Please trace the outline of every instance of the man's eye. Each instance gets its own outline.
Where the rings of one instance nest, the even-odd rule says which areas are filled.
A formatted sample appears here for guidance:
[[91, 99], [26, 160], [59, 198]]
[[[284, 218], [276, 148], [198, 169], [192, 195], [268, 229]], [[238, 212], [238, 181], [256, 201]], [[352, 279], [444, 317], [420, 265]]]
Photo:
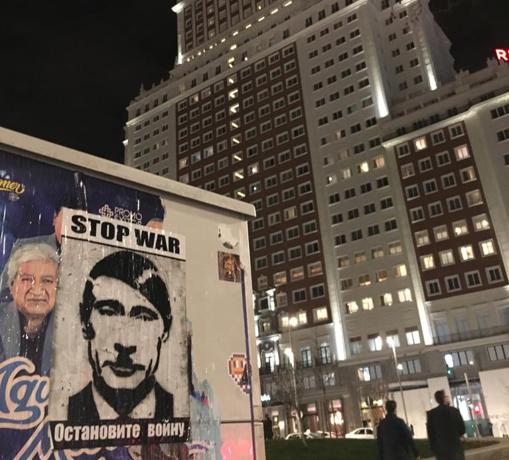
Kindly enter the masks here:
[[113, 308], [109, 306], [105, 305], [102, 306], [98, 308], [98, 312], [102, 315], [109, 316], [113, 316], [117, 314], [117, 311]]
[[22, 276], [21, 278], [20, 276], [20, 280], [24, 283], [33, 283], [34, 281], [33, 277], [26, 276]]
[[153, 315], [146, 313], [141, 313], [136, 316], [137, 319], [141, 319], [143, 321], [152, 321], [156, 319]]

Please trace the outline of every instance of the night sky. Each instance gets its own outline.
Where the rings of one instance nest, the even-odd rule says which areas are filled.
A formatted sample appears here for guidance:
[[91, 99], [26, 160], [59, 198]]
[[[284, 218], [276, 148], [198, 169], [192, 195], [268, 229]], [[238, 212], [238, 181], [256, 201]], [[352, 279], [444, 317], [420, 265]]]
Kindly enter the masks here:
[[[3, 0], [1, 9], [0, 44], [0, 126], [12, 129], [116, 161], [123, 161], [123, 129], [126, 119], [126, 106], [138, 94], [141, 82], [148, 87], [166, 77], [174, 64], [176, 48], [176, 16], [171, 12], [172, 0], [41, 0]], [[432, 7], [437, 10], [438, 19], [453, 43], [452, 51], [458, 68], [479, 69], [491, 54], [494, 46], [509, 47], [509, 0], [460, 0], [461, 5], [447, 13], [438, 11], [450, 0], [432, 0]]]

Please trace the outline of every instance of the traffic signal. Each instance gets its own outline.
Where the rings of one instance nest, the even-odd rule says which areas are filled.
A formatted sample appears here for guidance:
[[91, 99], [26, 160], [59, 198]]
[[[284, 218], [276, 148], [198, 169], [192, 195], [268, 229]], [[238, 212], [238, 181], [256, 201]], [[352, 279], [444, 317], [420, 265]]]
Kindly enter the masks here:
[[452, 378], [454, 374], [453, 373], [453, 367], [450, 366], [446, 364], [446, 372], [447, 378]]
[[452, 378], [454, 375], [453, 366], [454, 368], [454, 362], [453, 358], [451, 354], [446, 354], [444, 357], [444, 359], [446, 367], [446, 374], [448, 379]]

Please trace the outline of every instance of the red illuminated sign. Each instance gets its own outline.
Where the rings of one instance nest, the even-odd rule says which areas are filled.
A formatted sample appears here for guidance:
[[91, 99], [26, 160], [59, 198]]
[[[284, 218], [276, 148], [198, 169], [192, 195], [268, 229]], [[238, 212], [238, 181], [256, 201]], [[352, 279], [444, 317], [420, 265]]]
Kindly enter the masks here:
[[509, 49], [497, 48], [496, 47], [495, 52], [496, 58], [500, 61], [509, 62]]

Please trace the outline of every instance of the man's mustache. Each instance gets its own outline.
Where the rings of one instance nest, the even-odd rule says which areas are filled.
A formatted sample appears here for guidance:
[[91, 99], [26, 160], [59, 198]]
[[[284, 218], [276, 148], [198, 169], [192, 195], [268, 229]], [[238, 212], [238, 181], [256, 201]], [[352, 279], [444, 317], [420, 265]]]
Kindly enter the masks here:
[[137, 364], [133, 363], [133, 361], [129, 359], [118, 359], [114, 361], [107, 360], [105, 361], [104, 362], [101, 367], [103, 368], [109, 366], [115, 367], [118, 368], [124, 368], [134, 370], [136, 371], [141, 370], [141, 371], [145, 370], [145, 366], [141, 364]]

